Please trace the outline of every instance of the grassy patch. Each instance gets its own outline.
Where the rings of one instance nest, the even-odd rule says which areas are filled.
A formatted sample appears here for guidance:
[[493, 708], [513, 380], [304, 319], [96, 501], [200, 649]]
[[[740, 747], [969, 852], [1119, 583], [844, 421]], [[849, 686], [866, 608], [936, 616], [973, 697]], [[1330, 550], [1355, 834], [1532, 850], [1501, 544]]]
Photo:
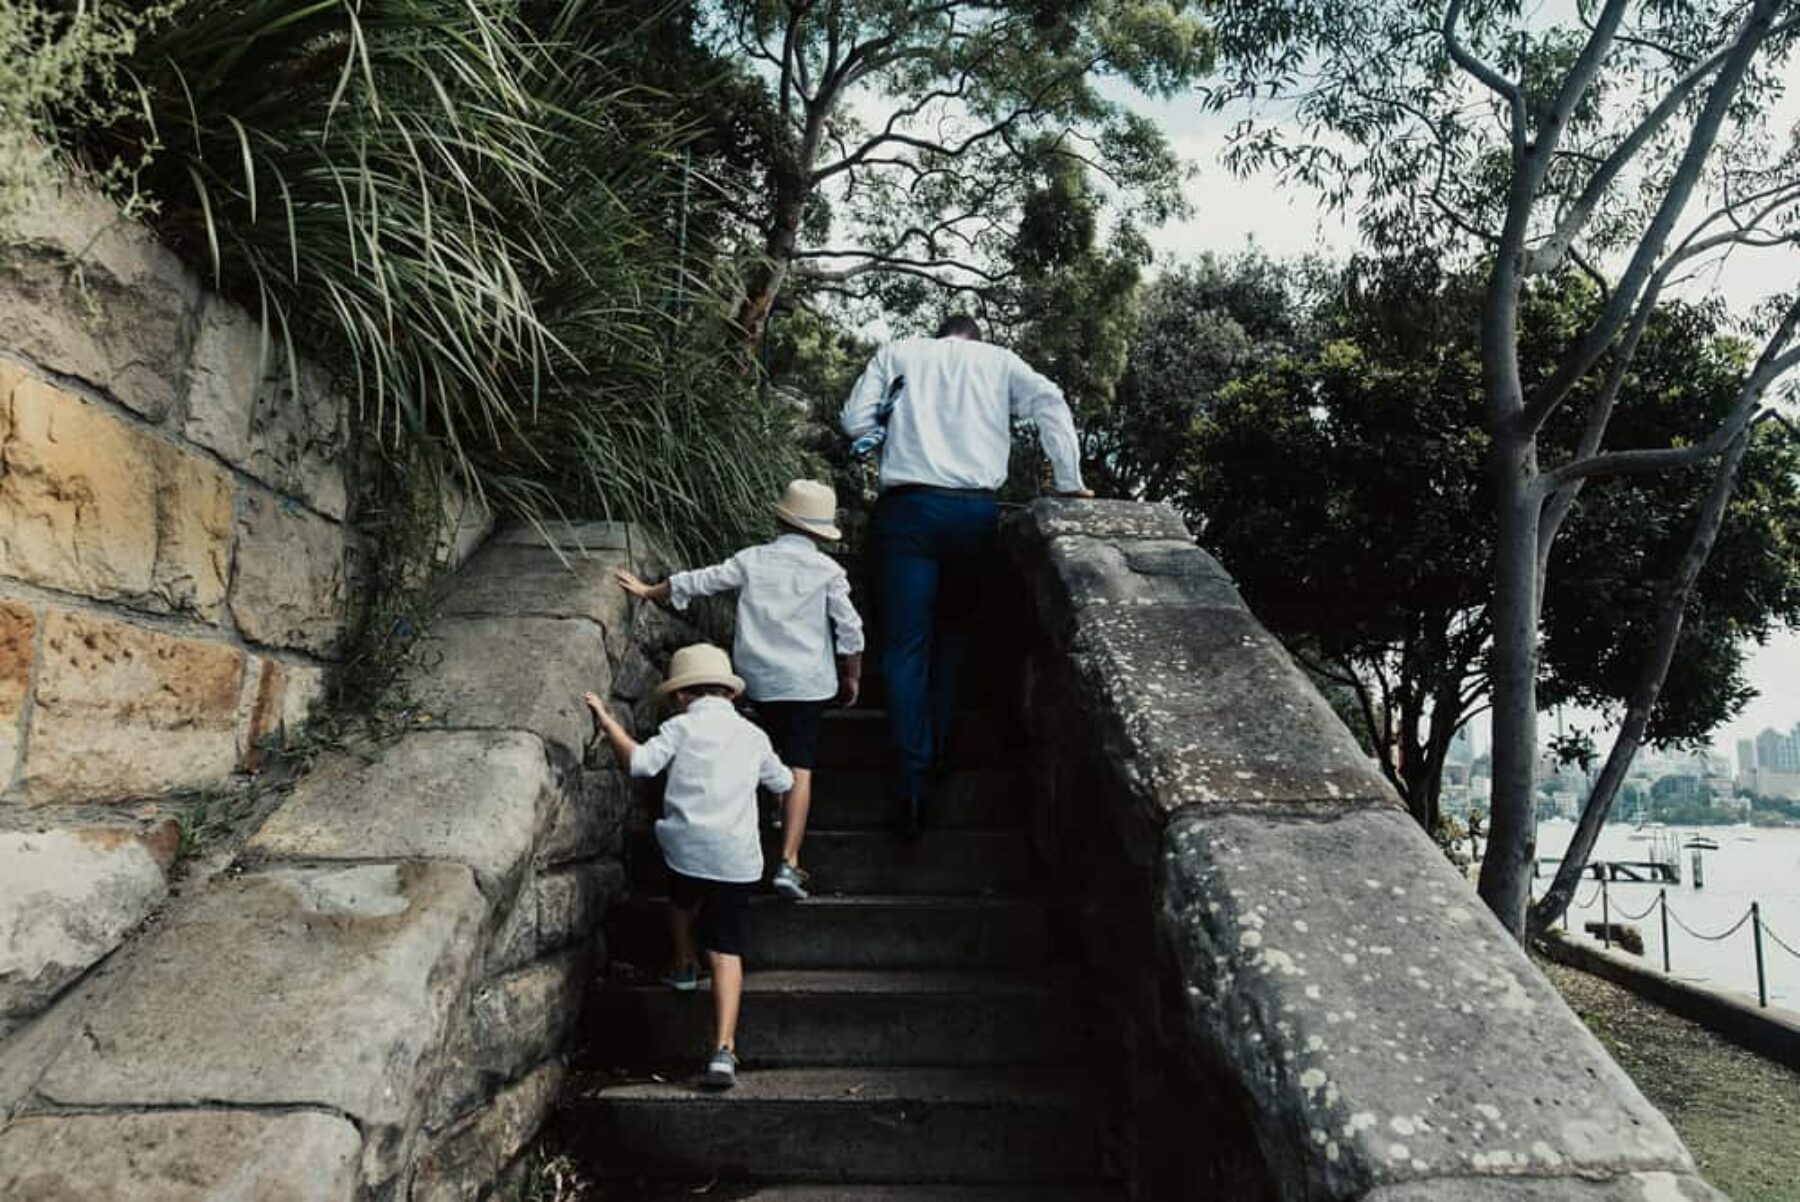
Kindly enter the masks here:
[[1748, 1052], [1693, 1023], [1650, 1004], [1604, 980], [1562, 965], [1539, 961], [1542, 968], [1569, 1003], [1651, 1101], [1666, 1114], [1693, 1154], [1704, 1177], [1737, 1202], [1800, 1202], [1800, 1074]]

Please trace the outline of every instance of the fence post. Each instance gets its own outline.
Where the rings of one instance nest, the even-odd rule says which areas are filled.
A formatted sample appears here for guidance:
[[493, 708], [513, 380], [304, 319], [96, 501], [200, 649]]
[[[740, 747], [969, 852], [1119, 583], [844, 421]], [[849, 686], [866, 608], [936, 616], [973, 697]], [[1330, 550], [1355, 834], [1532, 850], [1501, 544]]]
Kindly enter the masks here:
[[1670, 971], [1669, 925], [1666, 887], [1659, 890], [1662, 949], [1663, 970], [1667, 975]]
[[1601, 887], [1602, 917], [1602, 937], [1604, 947], [1610, 950], [1610, 915], [1609, 896], [1606, 877], [1602, 875], [1600, 879]]
[[1759, 902], [1752, 901], [1751, 912], [1759, 1004], [1763, 1008], [1767, 1008], [1767, 992]]

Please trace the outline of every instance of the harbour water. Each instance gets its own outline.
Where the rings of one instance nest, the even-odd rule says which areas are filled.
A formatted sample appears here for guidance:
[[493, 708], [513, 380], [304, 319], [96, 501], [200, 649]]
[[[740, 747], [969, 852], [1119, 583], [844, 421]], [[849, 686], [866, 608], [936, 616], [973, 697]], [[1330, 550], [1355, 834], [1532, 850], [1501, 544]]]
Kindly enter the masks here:
[[[1681, 884], [1608, 882], [1607, 890], [1612, 920], [1637, 926], [1645, 941], [1644, 963], [1660, 968], [1662, 961], [1661, 922], [1656, 908], [1658, 889], [1668, 890], [1670, 967], [1672, 976], [1756, 998], [1757, 981], [1751, 924], [1747, 921], [1724, 940], [1707, 941], [1689, 932], [1711, 937], [1725, 931], [1743, 917], [1753, 901], [1759, 902], [1765, 933], [1763, 948], [1769, 1004], [1800, 1011], [1800, 928], [1800, 828], [1682, 827], [1640, 831], [1622, 823], [1605, 826], [1592, 858], [1608, 861], [1649, 860], [1654, 842], [1645, 836], [1674, 836], [1681, 849]], [[1600, 883], [1586, 877], [1578, 889], [1568, 922], [1571, 936], [1586, 938], [1582, 924], [1601, 920]], [[1561, 857], [1573, 832], [1573, 823], [1558, 821], [1539, 825], [1538, 857]], [[1700, 836], [1716, 841], [1718, 849], [1703, 851], [1705, 884], [1696, 888], [1688, 839]], [[1537, 890], [1548, 886], [1550, 866], [1535, 884]]]

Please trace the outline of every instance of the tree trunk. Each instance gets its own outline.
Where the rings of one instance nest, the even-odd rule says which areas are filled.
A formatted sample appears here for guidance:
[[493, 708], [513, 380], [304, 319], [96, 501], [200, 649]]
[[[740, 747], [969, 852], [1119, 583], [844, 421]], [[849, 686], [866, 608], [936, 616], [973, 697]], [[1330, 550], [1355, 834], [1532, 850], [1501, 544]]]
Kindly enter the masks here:
[[776, 185], [776, 199], [771, 216], [771, 225], [764, 244], [761, 260], [752, 271], [735, 318], [746, 348], [753, 348], [758, 344], [783, 285], [798, 245], [799, 230], [808, 195], [802, 173], [786, 174]]
[[1530, 875], [1535, 854], [1534, 791], [1537, 749], [1536, 694], [1538, 653], [1537, 554], [1540, 505], [1536, 487], [1537, 472], [1535, 438], [1512, 422], [1496, 423], [1493, 450], [1497, 522], [1495, 558], [1493, 697], [1493, 777], [1488, 843], [1479, 878], [1479, 894], [1514, 936], [1524, 934]]
[[1716, 540], [1734, 489], [1737, 472], [1750, 440], [1748, 428], [1737, 436], [1725, 453], [1697, 519], [1695, 529], [1659, 612], [1652, 648], [1628, 702], [1627, 712], [1601, 773], [1587, 799], [1569, 847], [1546, 894], [1530, 909], [1531, 934], [1540, 935], [1563, 914], [1570, 902], [1618, 790], [1642, 741], [1676, 649], [1683, 622], [1686, 603]]

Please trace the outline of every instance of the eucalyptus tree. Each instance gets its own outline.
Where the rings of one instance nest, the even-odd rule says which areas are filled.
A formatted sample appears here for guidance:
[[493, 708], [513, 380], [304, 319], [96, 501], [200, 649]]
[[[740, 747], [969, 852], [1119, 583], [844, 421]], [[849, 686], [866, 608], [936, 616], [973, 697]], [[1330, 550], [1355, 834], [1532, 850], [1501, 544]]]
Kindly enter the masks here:
[[[1249, 121], [1230, 152], [1239, 166], [1271, 166], [1345, 204], [1360, 196], [1366, 233], [1379, 242], [1435, 242], [1479, 256], [1487, 275], [1480, 319], [1481, 362], [1495, 526], [1493, 632], [1494, 775], [1491, 836], [1479, 890], [1505, 925], [1523, 934], [1533, 854], [1532, 796], [1537, 740], [1540, 605], [1557, 537], [1590, 480], [1705, 465], [1714, 475], [1680, 566], [1660, 587], [1652, 647], [1624, 713], [1619, 737], [1565, 864], [1578, 864], [1648, 723], [1681, 628], [1683, 605], [1712, 546], [1755, 426], [1768, 412], [1770, 394], [1799, 362], [1800, 294], [1773, 290], [1749, 330], [1758, 344], [1734, 400], [1703, 437], [1683, 445], [1622, 445], [1608, 436], [1615, 403], [1659, 299], [1696, 272], [1725, 259], [1780, 252], [1800, 235], [1800, 143], [1769, 121], [1800, 24], [1794, 0], [1579, 0], [1562, 20], [1512, 2], [1393, 0], [1351, 6], [1307, 1], [1280, 7], [1228, 0], [1213, 14], [1233, 79], [1209, 93], [1214, 104], [1280, 97], [1280, 121]], [[1522, 365], [1520, 310], [1531, 282], [1569, 269], [1589, 273], [1606, 298], [1595, 316], [1561, 333], [1546, 368], [1528, 373]], [[1550, 422], [1573, 419], [1581, 432], [1574, 446], [1545, 461], [1539, 438]]]
[[[1484, 286], [1480, 273], [1445, 274], [1434, 261], [1415, 259], [1354, 264], [1322, 306], [1295, 314], [1310, 330], [1305, 345], [1272, 355], [1203, 400], [1185, 437], [1166, 454], [1181, 474], [1172, 499], [1235, 576], [1248, 602], [1306, 665], [1350, 699], [1343, 711], [1421, 826], [1437, 833], [1442, 769], [1456, 731], [1490, 704], [1494, 533], [1476, 322]], [[1604, 480], [1572, 514], [1545, 592], [1544, 700], [1617, 712], [1632, 698], [1656, 617], [1655, 586], [1680, 564], [1709, 473], [1691, 470]], [[1800, 485], [1794, 436], [1770, 425], [1755, 439], [1712, 555], [1698, 578], [1647, 738], [1661, 745], [1703, 742], [1746, 702], [1743, 644], [1800, 617]], [[1612, 426], [1621, 440], [1638, 445], [1703, 437], [1734, 402], [1747, 364], [1719, 307], [1665, 302], [1645, 328], [1634, 370], [1618, 395]], [[1545, 370], [1556, 332], [1590, 320], [1604, 299], [1579, 275], [1536, 284], [1521, 315], [1529, 370]], [[1559, 419], [1545, 428], [1548, 452], [1563, 455], [1581, 436], [1579, 423]], [[1212, 355], [1197, 345], [1186, 374], [1204, 380]], [[1238, 310], [1253, 327], [1257, 305]]]
[[1182, 169], [1157, 126], [1101, 90], [1106, 77], [1155, 95], [1186, 89], [1210, 63], [1211, 39], [1189, 0], [1091, 0], [1023, 5], [965, 0], [899, 4], [878, 0], [725, 0], [694, 9], [699, 37], [719, 55], [739, 58], [762, 86], [769, 111], [763, 196], [752, 214], [759, 255], [747, 277], [736, 317], [745, 338], [758, 337], [779, 295], [792, 284], [862, 296], [881, 279], [909, 278], [934, 289], [984, 294], [1011, 279], [1008, 255], [1021, 205], [1056, 160], [1079, 162], [1107, 181], [1124, 220], [1156, 222], [1181, 209]]

